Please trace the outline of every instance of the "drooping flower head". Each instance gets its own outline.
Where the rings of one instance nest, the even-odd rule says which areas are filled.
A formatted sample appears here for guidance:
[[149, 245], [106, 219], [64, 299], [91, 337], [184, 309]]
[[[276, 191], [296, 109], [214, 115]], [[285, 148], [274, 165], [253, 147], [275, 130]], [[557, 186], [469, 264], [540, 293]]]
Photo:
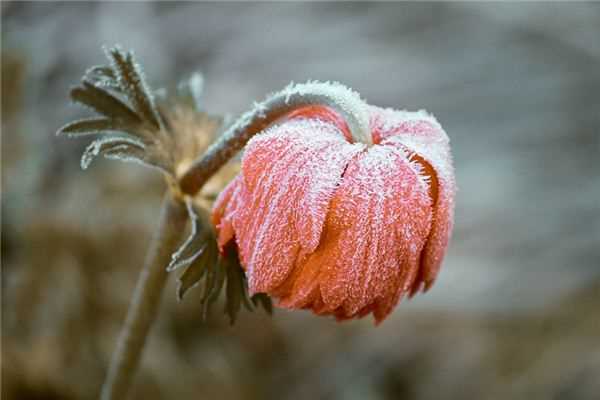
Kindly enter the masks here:
[[277, 299], [279, 307], [311, 310], [316, 314], [333, 315], [339, 320], [360, 317], [372, 313], [378, 324], [390, 313], [401, 298], [430, 288], [437, 275], [448, 244], [453, 222], [455, 184], [448, 137], [435, 119], [424, 111], [406, 112], [365, 105], [369, 138], [358, 141], [341, 114], [333, 109], [318, 104], [298, 108], [250, 140], [245, 149], [241, 172], [218, 197], [213, 210], [213, 222], [217, 229], [220, 248], [236, 245], [247, 276], [250, 293], [265, 293]]

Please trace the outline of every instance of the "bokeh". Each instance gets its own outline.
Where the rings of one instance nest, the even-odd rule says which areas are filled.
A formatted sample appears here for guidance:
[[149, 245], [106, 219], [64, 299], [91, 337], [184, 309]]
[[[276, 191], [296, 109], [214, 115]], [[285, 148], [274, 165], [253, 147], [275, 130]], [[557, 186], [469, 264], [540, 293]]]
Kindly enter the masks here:
[[54, 132], [64, 123], [87, 113], [68, 104], [68, 91], [88, 67], [105, 62], [100, 46], [118, 43], [135, 51], [153, 88], [171, 84], [197, 69], [206, 77], [205, 108], [209, 113], [237, 115], [268, 94], [292, 81], [337, 80], [357, 90], [372, 104], [411, 110], [425, 108], [436, 116], [451, 137], [459, 189], [454, 236], [438, 282], [429, 293], [403, 302], [379, 328], [370, 319], [341, 323], [304, 312], [276, 311], [273, 319], [261, 312], [242, 314], [237, 324], [230, 327], [219, 303], [206, 323], [201, 320], [196, 290], [179, 303], [175, 297], [175, 275], [169, 283], [131, 395], [137, 399], [506, 399], [597, 399], [600, 392], [600, 39], [600, 4], [396, 3], [48, 3], [2, 2], [2, 399], [96, 399], [157, 217], [163, 184], [157, 173], [134, 165], [98, 160], [85, 172], [79, 169], [79, 157], [87, 142], [56, 138]]

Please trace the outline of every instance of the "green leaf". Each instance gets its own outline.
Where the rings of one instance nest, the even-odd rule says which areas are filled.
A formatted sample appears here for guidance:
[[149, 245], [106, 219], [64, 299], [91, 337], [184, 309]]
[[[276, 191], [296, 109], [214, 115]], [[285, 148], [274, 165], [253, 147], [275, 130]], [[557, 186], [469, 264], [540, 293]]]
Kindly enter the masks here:
[[272, 315], [273, 311], [272, 301], [270, 297], [264, 293], [256, 293], [251, 299], [253, 303], [256, 307], [260, 306], [270, 315]]
[[208, 268], [208, 264], [204, 263], [194, 263], [186, 268], [184, 272], [178, 279], [177, 298], [181, 301], [186, 292], [197, 285], [206, 273]]
[[227, 274], [227, 282], [226, 293], [227, 297], [225, 310], [229, 317], [232, 325], [235, 321], [242, 304], [249, 311], [253, 311], [253, 306], [248, 297], [248, 294], [246, 280], [244, 272], [240, 264], [236, 249], [229, 248], [223, 256], [223, 263], [226, 268]]
[[[207, 272], [204, 283], [204, 291], [201, 299], [202, 313], [202, 319], [205, 320], [207, 319], [210, 302], [209, 301], [213, 292], [215, 286], [216, 270], [217, 262], [214, 262], [207, 266]], [[207, 249], [210, 253], [211, 249], [211, 245]]]
[[73, 101], [89, 107], [100, 114], [113, 119], [119, 120], [131, 125], [139, 125], [142, 121], [131, 108], [111, 93], [104, 89], [93, 85], [88, 82], [83, 82], [82, 86], [78, 86], [71, 89], [70, 96]]
[[143, 73], [139, 65], [134, 60], [132, 52], [125, 53], [118, 47], [114, 47], [108, 51], [109, 58], [112, 58], [114, 70], [119, 84], [133, 106], [137, 113], [141, 116], [143, 120], [151, 124], [154, 128], [159, 129], [163, 126], [162, 121], [157, 111], [152, 97], [143, 77]]
[[172, 271], [186, 265], [190, 264], [205, 251], [210, 240], [215, 241], [211, 228], [205, 222], [206, 218], [200, 218], [197, 211], [194, 206], [191, 199], [186, 199], [185, 201], [191, 226], [191, 231], [189, 235], [180, 247], [172, 254], [170, 263], [167, 267], [167, 271]]
[[214, 303], [218, 298], [224, 285], [226, 276], [226, 271], [221, 261], [221, 257], [218, 257], [218, 261], [215, 265], [215, 279], [211, 295], [208, 299], [209, 303], [210, 304]]
[[227, 274], [226, 301], [225, 310], [230, 320], [230, 324], [234, 324], [241, 306], [241, 300], [242, 294], [240, 290], [239, 280], [237, 281], [238, 277], [236, 273], [235, 268], [228, 265], [226, 268]]

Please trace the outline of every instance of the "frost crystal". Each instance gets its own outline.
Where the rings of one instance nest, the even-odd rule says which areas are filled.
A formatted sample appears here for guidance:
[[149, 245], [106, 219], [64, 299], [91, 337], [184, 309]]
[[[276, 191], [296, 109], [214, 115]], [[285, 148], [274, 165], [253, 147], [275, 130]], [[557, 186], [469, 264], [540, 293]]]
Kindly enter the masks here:
[[[318, 107], [308, 108], [306, 112], [296, 113], [251, 139], [243, 157], [241, 174], [224, 190], [215, 203], [213, 221], [219, 233], [219, 243], [222, 247], [235, 238], [251, 292], [264, 292], [279, 299], [279, 307], [311, 309], [318, 314], [329, 314], [341, 319], [360, 317], [372, 313], [378, 323], [386, 317], [402, 297], [430, 287], [436, 276], [447, 245], [452, 225], [454, 190], [453, 172], [447, 137], [435, 119], [426, 113], [386, 110], [371, 106], [363, 108], [368, 111], [368, 129], [375, 144], [349, 143], [335, 116], [319, 111]], [[291, 103], [304, 93], [319, 91], [308, 84], [292, 85], [276, 95]], [[359, 107], [359, 97], [346, 108]], [[327, 92], [336, 85], [327, 84]], [[315, 83], [319, 89], [324, 84]]]
[[95, 159], [99, 154], [117, 150], [117, 154], [122, 154], [122, 157], [117, 157], [117, 155], [113, 153], [112, 158], [120, 158], [125, 159], [129, 153], [129, 158], [133, 158], [137, 151], [143, 151], [145, 145], [139, 140], [121, 136], [115, 136], [113, 137], [103, 137], [92, 142], [85, 150], [82, 156], [80, 163], [82, 169], [87, 169], [93, 160]]

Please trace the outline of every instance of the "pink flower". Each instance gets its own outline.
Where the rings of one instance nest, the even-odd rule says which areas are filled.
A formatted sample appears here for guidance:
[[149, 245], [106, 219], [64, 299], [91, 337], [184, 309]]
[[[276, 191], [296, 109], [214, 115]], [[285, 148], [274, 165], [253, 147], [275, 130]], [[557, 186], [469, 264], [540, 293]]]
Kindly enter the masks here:
[[448, 137], [435, 119], [423, 111], [414, 113], [369, 106], [370, 124], [373, 146], [353, 142], [347, 125], [335, 111], [322, 106], [308, 106], [292, 112], [282, 121], [253, 138], [247, 145], [240, 173], [219, 196], [213, 210], [213, 222], [217, 228], [219, 245], [222, 249], [235, 240], [242, 265], [246, 272], [250, 294], [262, 292], [279, 299], [278, 306], [293, 309], [310, 309], [317, 314], [334, 315], [339, 320], [362, 317], [372, 312], [377, 323], [385, 319], [402, 297], [429, 289], [434, 282], [448, 244], [453, 222], [455, 184]]

